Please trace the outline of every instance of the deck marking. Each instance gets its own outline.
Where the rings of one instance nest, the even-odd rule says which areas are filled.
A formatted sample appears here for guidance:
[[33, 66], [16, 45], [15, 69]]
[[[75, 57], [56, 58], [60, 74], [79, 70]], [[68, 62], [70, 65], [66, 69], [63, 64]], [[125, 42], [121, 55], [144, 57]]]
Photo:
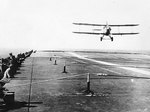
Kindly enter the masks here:
[[[73, 75], [72, 73], [72, 76], [62, 77], [56, 78], [52, 78], [45, 80], [40, 81], [32, 82], [32, 85], [35, 84], [47, 82], [51, 80], [60, 80], [68, 78], [71, 78], [84, 75], [87, 75], [87, 73], [82, 73], [84, 74]], [[14, 87], [25, 86], [30, 85], [30, 83], [20, 84], [16, 85], [12, 85], [10, 82], [10, 86], [6, 86], [9, 87]]]

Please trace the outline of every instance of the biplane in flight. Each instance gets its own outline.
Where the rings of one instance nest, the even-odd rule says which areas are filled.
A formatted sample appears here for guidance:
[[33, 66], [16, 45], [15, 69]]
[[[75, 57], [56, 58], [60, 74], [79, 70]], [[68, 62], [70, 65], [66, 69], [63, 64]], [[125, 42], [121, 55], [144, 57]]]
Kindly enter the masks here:
[[140, 34], [138, 33], [119, 33], [121, 32], [117, 33], [112, 33], [111, 31], [111, 27], [131, 27], [140, 25], [138, 24], [130, 24], [116, 25], [109, 25], [108, 23], [104, 24], [96, 24], [82, 23], [72, 23], [76, 25], [80, 25], [95, 26], [103, 26], [103, 29], [92, 29], [95, 30], [99, 31], [103, 30], [103, 32], [74, 32], [72, 33], [85, 34], [89, 34], [98, 35], [102, 35], [102, 37], [100, 37], [100, 41], [102, 41], [104, 38], [104, 36], [109, 36], [112, 42], [113, 40], [112, 34], [113, 35], [131, 35]]

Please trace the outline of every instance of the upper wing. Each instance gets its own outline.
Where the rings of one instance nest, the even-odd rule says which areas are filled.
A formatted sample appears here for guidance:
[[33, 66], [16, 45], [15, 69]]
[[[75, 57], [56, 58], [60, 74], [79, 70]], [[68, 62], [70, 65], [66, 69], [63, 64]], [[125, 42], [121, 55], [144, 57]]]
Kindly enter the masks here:
[[[74, 23], [72, 24], [79, 25], [83, 25], [96, 26], [106, 26], [106, 24], [95, 24], [83, 23]], [[108, 26], [115, 27], [128, 26], [138, 26], [140, 24], [124, 24], [122, 25], [110, 25]]]
[[138, 34], [140, 33], [110, 33], [113, 35], [133, 35]]
[[106, 26], [106, 24], [95, 24], [83, 23], [74, 23], [72, 24], [79, 25], [83, 25], [96, 26]]
[[105, 33], [99, 33], [87, 32], [74, 32], [72, 33], [84, 34], [88, 34], [99, 35], [103, 35]]
[[[87, 34], [100, 35], [105, 35], [105, 33], [100, 33], [88, 32], [72, 32], [74, 33], [83, 34]], [[113, 35], [133, 35], [138, 34], [140, 33], [110, 33]]]

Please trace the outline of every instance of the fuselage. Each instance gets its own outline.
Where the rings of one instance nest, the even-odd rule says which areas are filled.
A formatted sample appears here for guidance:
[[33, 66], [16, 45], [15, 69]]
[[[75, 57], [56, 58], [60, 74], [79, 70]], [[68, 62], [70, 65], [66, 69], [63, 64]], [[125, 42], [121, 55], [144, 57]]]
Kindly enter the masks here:
[[104, 26], [103, 30], [104, 28], [103, 36], [101, 37], [101, 41], [102, 41], [104, 36], [109, 36], [111, 40], [112, 41], [113, 41], [113, 37], [111, 35], [111, 29], [109, 25], [108, 24], [105, 26]]
[[109, 36], [111, 34], [111, 30], [110, 26], [106, 25], [104, 28], [104, 35]]

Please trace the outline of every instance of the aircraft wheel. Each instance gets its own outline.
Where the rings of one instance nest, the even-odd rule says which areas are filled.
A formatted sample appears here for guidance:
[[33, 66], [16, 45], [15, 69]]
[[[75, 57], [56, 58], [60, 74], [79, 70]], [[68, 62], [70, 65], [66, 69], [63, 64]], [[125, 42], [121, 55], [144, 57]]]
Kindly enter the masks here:
[[113, 37], [112, 36], [111, 41], [113, 41]]
[[101, 36], [100, 40], [101, 42], [103, 38]]

